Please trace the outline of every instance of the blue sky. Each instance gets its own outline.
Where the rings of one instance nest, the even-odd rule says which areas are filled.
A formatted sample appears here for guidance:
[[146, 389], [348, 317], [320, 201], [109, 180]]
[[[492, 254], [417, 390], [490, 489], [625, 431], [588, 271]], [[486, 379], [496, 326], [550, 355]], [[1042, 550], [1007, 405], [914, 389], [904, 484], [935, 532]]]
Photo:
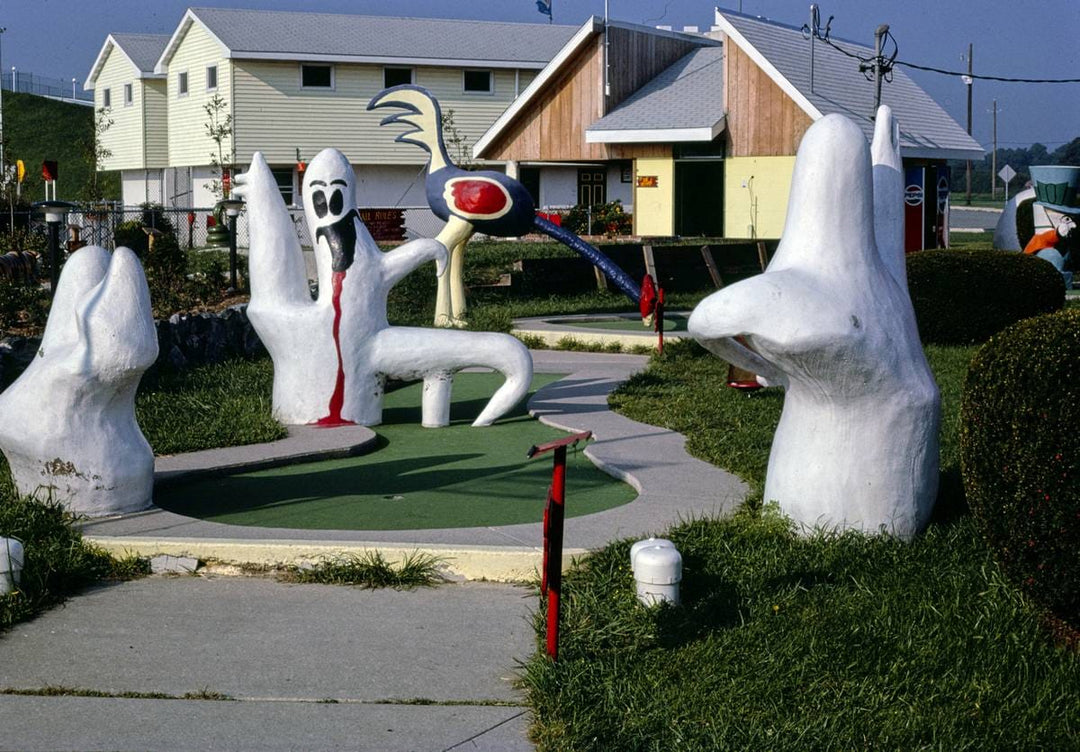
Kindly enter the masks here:
[[[974, 44], [974, 71], [979, 74], [1024, 78], [1080, 78], [1080, 4], [1072, 0], [820, 0], [822, 22], [832, 15], [832, 35], [872, 45], [874, 28], [887, 22], [899, 45], [899, 60], [953, 70], [967, 70], [963, 58], [969, 42]], [[0, 38], [3, 72], [9, 75], [11, 67], [82, 84], [108, 32], [172, 33], [188, 5], [297, 10], [384, 15], [463, 18], [544, 23], [546, 18], [537, 12], [535, 0], [322, 0], [317, 3], [293, 0], [105, 0], [0, 0], [0, 26], [8, 29]], [[986, 146], [991, 144], [992, 99], [998, 100], [998, 147], [1027, 146], [1037, 141], [1052, 149], [1080, 135], [1080, 84], [1028, 84], [975, 81], [972, 125], [975, 137]], [[695, 0], [609, 0], [610, 17], [635, 23], [709, 27], [712, 22], [714, 2]], [[809, 1], [784, 0], [729, 0], [720, 6], [798, 26], [809, 19]], [[966, 87], [958, 78], [908, 71], [963, 126], [966, 120]], [[555, 23], [579, 25], [590, 15], [604, 15], [604, 0], [553, 0]]]

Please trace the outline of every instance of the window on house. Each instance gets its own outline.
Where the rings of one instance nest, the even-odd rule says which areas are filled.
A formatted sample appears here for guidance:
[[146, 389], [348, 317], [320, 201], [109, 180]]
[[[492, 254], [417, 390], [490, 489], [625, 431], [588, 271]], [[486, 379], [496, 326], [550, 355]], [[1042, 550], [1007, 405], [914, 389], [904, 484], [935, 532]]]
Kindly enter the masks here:
[[186, 96], [188, 93], [188, 72], [182, 72], [178, 74], [178, 96]]
[[130, 84], [124, 84], [124, 102], [125, 106], [132, 105], [133, 101], [133, 85], [129, 83]]
[[334, 88], [334, 67], [330, 65], [301, 64], [301, 88], [323, 88], [330, 89]]
[[105, 88], [102, 93], [102, 106], [106, 108], [111, 107], [111, 88]]
[[275, 167], [270, 169], [273, 176], [286, 205], [293, 205], [294, 199], [293, 166], [287, 167]]
[[402, 68], [384, 67], [384, 88], [389, 88], [394, 86], [413, 83], [413, 68]]
[[206, 86], [207, 90], [213, 90], [217, 89], [218, 83], [218, 69], [216, 65], [212, 66], [208, 66], [206, 70]]
[[484, 70], [465, 70], [463, 73], [463, 91], [471, 93], [491, 93], [493, 89], [492, 71]]

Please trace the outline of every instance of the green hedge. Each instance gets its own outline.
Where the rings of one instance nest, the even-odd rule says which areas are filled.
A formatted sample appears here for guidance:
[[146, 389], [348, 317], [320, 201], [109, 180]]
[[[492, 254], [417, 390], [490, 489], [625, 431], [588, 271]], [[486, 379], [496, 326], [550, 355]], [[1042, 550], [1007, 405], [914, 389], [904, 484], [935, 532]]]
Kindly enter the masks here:
[[967, 499], [982, 531], [1008, 575], [1029, 595], [1077, 633], [1080, 628], [1080, 362], [1080, 310], [1070, 309], [1019, 323], [991, 339], [973, 358], [966, 381], [961, 410], [961, 463]]
[[1040, 259], [1013, 252], [986, 250], [931, 250], [910, 254], [907, 258], [908, 285], [923, 343], [957, 345], [980, 343], [1005, 328], [1021, 320], [1060, 309], [1064, 302], [1065, 291], [1063, 278], [1052, 265]]

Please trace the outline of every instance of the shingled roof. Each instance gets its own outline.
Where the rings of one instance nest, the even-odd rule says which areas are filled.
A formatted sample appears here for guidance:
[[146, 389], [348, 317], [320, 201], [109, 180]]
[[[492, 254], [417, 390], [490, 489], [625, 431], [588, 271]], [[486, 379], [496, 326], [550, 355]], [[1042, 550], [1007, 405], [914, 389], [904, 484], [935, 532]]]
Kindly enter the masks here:
[[111, 50], [117, 49], [131, 62], [138, 72], [137, 78], [153, 78], [158, 76], [154, 73], [155, 66], [170, 38], [168, 35], [125, 33], [113, 33], [108, 36], [99, 53], [84, 86], [87, 90], [92, 89], [95, 81]]
[[156, 70], [163, 72], [191, 23], [201, 23], [222, 46], [224, 55], [229, 58], [347, 62], [378, 62], [408, 64], [469, 65], [497, 68], [541, 69], [573, 35], [578, 27], [535, 23], [508, 23], [479, 21], [214, 8], [190, 8], [157, 63]]
[[586, 141], [590, 143], [626, 143], [690, 141], [712, 141], [723, 128], [725, 111], [723, 97], [723, 49], [719, 46], [699, 48], [686, 55], [657, 76], [606, 115], [587, 128]]
[[[850, 42], [833, 40], [838, 49], [819, 41], [815, 42], [813, 91], [810, 82], [809, 42], [802, 34], [801, 29], [767, 20], [717, 9], [716, 24], [726, 34], [729, 42], [740, 46], [813, 120], [834, 113], [843, 114], [857, 123], [869, 139], [873, 138], [874, 82], [868, 81], [860, 71], [858, 57], [865, 58], [874, 56], [873, 49]], [[881, 103], [891, 107], [900, 125], [902, 156], [943, 159], [980, 159], [984, 153], [983, 148], [935, 101], [900, 68], [894, 67], [891, 81], [883, 84]]]

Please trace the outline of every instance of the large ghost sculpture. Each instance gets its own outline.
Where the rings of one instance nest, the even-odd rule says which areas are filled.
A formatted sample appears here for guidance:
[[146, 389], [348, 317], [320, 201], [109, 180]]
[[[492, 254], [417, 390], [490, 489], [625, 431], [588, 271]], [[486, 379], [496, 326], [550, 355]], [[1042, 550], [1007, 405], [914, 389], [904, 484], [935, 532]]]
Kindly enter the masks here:
[[387, 296], [392, 286], [425, 261], [436, 260], [439, 275], [446, 269], [447, 247], [436, 240], [418, 239], [386, 253], [379, 249], [359, 217], [355, 197], [355, 173], [341, 151], [326, 148], [311, 161], [304, 175], [304, 206], [316, 258], [319, 287], [318, 301], [311, 300], [300, 246], [292, 222], [264, 157], [256, 152], [249, 172], [237, 177], [236, 192], [248, 201], [250, 244], [249, 268], [251, 292], [248, 316], [274, 361], [273, 412], [285, 424], [380, 424], [382, 416], [383, 386], [386, 377], [424, 379], [422, 423], [432, 427], [448, 425], [452, 374], [468, 366], [489, 366], [507, 377], [472, 425], [488, 425], [511, 408], [525, 396], [531, 381], [533, 363], [526, 347], [507, 334], [393, 327], [387, 323]]
[[879, 110], [872, 154], [858, 126], [840, 115], [827, 115], [808, 129], [798, 150], [785, 228], [777, 253], [763, 274], [724, 289], [706, 298], [693, 312], [688, 327], [691, 334], [713, 353], [786, 389], [785, 404], [772, 446], [764, 491], [765, 502], [773, 501], [802, 528], [853, 529], [910, 538], [926, 525], [937, 494], [940, 397], [922, 349], [904, 275], [902, 195], [898, 132], [891, 111], [884, 107]]
[[157, 359], [158, 347], [146, 280], [134, 252], [120, 246], [113, 254], [98, 246], [87, 246], [73, 253], [62, 271], [39, 352], [29, 367], [0, 397], [0, 447], [6, 456], [19, 493], [55, 499], [75, 513], [93, 516], [131, 512], [150, 506], [153, 484], [153, 453], [135, 421], [134, 398], [142, 373]]

